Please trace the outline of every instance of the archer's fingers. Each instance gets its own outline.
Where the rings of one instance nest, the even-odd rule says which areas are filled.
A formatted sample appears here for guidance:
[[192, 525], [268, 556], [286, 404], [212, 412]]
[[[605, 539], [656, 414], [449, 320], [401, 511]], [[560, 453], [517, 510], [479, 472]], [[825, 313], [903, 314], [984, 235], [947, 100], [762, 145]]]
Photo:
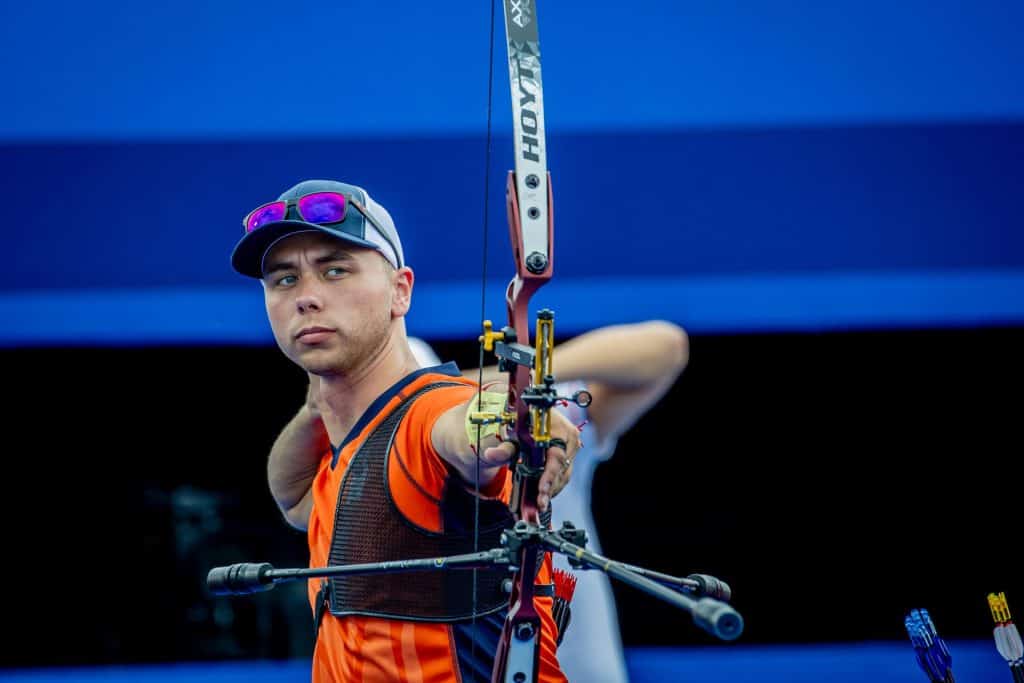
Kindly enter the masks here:
[[307, 372], [308, 378], [308, 384], [306, 400], [306, 406], [310, 413], [315, 418], [320, 418], [322, 411], [321, 406], [320, 379], [317, 375]]
[[569, 465], [563, 469], [558, 475], [552, 487], [551, 497], [557, 496], [568, 484], [570, 482], [573, 470], [574, 460], [573, 458], [569, 458]]
[[581, 446], [579, 432], [561, 413], [555, 413], [555, 418], [552, 430], [551, 446], [548, 450], [545, 465], [545, 471], [540, 484], [540, 493], [538, 497], [538, 503], [542, 510], [546, 510], [550, 498], [558, 494], [569, 482], [572, 470], [572, 465], [576, 455]]
[[[571, 467], [571, 460], [562, 445], [553, 445], [547, 449], [544, 469], [538, 485], [538, 506], [541, 511], [546, 511], [549, 505], [551, 497], [556, 494], [564, 487], [568, 480], [567, 475]], [[554, 443], [562, 443], [557, 438]]]

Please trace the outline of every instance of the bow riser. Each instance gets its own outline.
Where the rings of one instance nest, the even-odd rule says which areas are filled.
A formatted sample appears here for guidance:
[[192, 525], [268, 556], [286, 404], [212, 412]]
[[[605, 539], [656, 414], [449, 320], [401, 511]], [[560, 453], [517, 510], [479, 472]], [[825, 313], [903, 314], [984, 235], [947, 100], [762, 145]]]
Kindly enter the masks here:
[[[523, 257], [525, 248], [515, 173], [509, 172], [506, 190], [506, 199], [510, 241], [512, 245], [517, 273], [508, 285], [506, 293], [506, 304], [509, 323], [516, 335], [516, 342], [528, 347], [530, 343], [529, 322], [529, 305], [532, 295], [552, 278], [553, 272], [553, 251], [549, 248], [545, 253], [546, 267], [539, 272], [532, 272]], [[509, 385], [508, 406], [516, 409], [517, 438], [525, 455], [524, 461], [532, 468], [543, 467], [546, 449], [536, 447], [531, 431], [527, 428], [531, 423], [529, 419], [529, 406], [519, 398], [522, 389], [541, 379], [531, 376], [535, 369], [522, 365], [517, 365]], [[546, 173], [545, 214], [547, 221], [545, 241], [547, 245], [553, 245], [553, 196], [550, 173]], [[527, 516], [517, 517], [536, 523], [535, 509]], [[537, 495], [535, 491], [533, 497], [526, 498], [534, 509]], [[537, 353], [534, 359], [537, 364], [545, 360]]]
[[[544, 369], [550, 368], [551, 336], [538, 333], [536, 337], [537, 347], [533, 355], [533, 367], [516, 363], [511, 370], [507, 406], [516, 413], [515, 438], [519, 444], [520, 456], [510, 506], [516, 519], [539, 525], [538, 488], [546, 457], [548, 433], [541, 431], [542, 441], [535, 439], [534, 427], [549, 420], [547, 416], [530, 407], [522, 398], [521, 390], [535, 383]], [[511, 607], [505, 623], [491, 678], [494, 683], [505, 682], [511, 673], [525, 674], [524, 681], [535, 681], [539, 670], [540, 617], [535, 608], [533, 578], [543, 551], [537, 544], [525, 544], [522, 551], [510, 601]], [[529, 303], [533, 294], [551, 278], [554, 263], [549, 250], [544, 269], [533, 273], [523, 256], [525, 249], [515, 174], [509, 173], [506, 191], [510, 240], [513, 247], [517, 272], [507, 289], [506, 298], [508, 318], [518, 344], [529, 346]], [[553, 244], [553, 207], [550, 175], [545, 172], [545, 217], [547, 221], [545, 243]]]
[[[506, 201], [510, 241], [513, 251], [516, 274], [507, 287], [506, 300], [508, 319], [519, 337], [516, 341], [529, 346], [528, 306], [532, 295], [552, 278], [554, 258], [553, 249], [553, 193], [550, 173], [545, 171], [546, 182], [543, 197], [547, 224], [542, 228], [545, 247], [543, 253], [545, 267], [537, 271], [532, 270], [528, 263], [529, 255], [541, 253], [536, 251], [528, 253], [520, 209], [523, 204], [520, 200], [517, 190], [516, 172], [509, 172], [506, 187]], [[531, 226], [534, 231], [538, 231], [538, 226]]]

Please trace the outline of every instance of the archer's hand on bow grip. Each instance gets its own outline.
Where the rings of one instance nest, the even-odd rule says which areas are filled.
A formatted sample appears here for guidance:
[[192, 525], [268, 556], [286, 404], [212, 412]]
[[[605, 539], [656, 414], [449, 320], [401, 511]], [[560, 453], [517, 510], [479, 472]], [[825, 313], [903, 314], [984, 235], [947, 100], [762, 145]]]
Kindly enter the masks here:
[[[581, 445], [579, 432], [575, 425], [558, 411], [551, 411], [551, 436], [554, 444], [548, 449], [543, 473], [539, 482], [538, 505], [541, 511], [546, 511], [551, 498], [557, 495], [569, 482], [572, 470], [572, 463]], [[486, 464], [495, 465], [512, 462], [516, 455], [516, 444], [511, 440], [485, 450], [481, 458]], [[565, 442], [565, 448], [561, 447], [560, 442]]]

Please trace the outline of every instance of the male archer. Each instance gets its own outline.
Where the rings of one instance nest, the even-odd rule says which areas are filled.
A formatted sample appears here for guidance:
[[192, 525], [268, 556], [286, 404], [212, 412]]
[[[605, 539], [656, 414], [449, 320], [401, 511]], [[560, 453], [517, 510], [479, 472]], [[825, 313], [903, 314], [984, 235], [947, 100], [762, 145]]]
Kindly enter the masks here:
[[[468, 420], [477, 405], [477, 385], [461, 376], [454, 364], [421, 369], [409, 348], [404, 318], [410, 307], [414, 281], [391, 216], [360, 187], [335, 181], [311, 180], [299, 183], [244, 218], [245, 234], [233, 250], [232, 265], [241, 274], [261, 280], [268, 316], [276, 342], [287, 357], [319, 380], [319, 399], [325, 407], [321, 421], [292, 420], [284, 435], [305, 448], [272, 451], [267, 467], [271, 493], [290, 525], [307, 531], [311, 567], [462, 554], [499, 546], [500, 532], [513, 523], [507, 504], [512, 484], [507, 465], [515, 449], [496, 424], [487, 429], [476, 452], [478, 426]], [[509, 598], [502, 585], [508, 569], [470, 571], [463, 570], [376, 575], [309, 582], [309, 593], [318, 635], [313, 657], [313, 681], [416, 681], [448, 683], [488, 680]], [[567, 482], [580, 437], [574, 425], [561, 415], [552, 414], [551, 436], [567, 445], [549, 447], [537, 499], [542, 512]], [[551, 616], [551, 559], [546, 556], [534, 579], [539, 591], [534, 601], [542, 620], [539, 681], [565, 681], [556, 659], [555, 626]]]

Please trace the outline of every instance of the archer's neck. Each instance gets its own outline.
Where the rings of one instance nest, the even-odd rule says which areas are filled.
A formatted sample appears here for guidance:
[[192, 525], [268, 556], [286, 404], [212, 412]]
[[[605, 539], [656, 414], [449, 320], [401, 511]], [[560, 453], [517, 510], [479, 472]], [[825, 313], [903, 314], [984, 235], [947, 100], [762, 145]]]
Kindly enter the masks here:
[[363, 364], [349, 372], [321, 377], [321, 398], [324, 409], [321, 414], [331, 442], [336, 445], [342, 443], [356, 423], [374, 401], [389, 388], [419, 367], [412, 354], [404, 334], [396, 333], [388, 337], [383, 347]]

